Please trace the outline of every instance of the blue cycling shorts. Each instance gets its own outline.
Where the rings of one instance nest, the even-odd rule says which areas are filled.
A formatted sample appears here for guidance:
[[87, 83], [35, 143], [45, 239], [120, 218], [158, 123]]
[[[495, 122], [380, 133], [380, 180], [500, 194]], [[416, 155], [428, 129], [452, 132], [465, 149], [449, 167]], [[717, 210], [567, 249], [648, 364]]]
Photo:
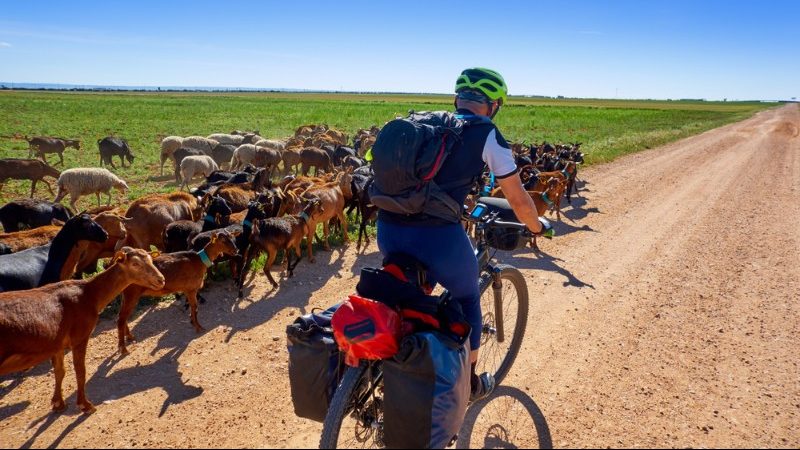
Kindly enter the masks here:
[[479, 277], [479, 266], [472, 245], [463, 227], [459, 224], [436, 226], [426, 226], [402, 225], [379, 220], [377, 238], [379, 249], [384, 256], [395, 253], [404, 253], [417, 259], [428, 268], [428, 274], [431, 284], [438, 283], [450, 292], [454, 300], [460, 303], [464, 313], [473, 330], [470, 339], [471, 349], [476, 350], [480, 347], [481, 331], [483, 326], [480, 302]]

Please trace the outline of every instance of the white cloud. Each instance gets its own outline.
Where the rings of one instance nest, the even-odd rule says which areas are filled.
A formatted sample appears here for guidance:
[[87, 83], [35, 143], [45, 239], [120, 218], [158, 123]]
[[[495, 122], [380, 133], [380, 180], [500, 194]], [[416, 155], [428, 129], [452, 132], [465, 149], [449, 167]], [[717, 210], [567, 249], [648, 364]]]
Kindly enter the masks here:
[[9, 43], [5, 42], [0, 42], [0, 48], [9, 48], [13, 46]]

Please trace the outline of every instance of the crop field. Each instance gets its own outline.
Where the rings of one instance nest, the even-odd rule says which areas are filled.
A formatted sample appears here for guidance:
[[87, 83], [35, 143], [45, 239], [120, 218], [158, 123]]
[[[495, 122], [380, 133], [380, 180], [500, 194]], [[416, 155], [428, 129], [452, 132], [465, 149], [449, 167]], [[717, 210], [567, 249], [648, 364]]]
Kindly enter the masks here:
[[[351, 134], [360, 128], [383, 123], [410, 110], [438, 110], [452, 108], [451, 97], [442, 95], [395, 95], [294, 93], [96, 93], [0, 91], [0, 158], [25, 158], [29, 154], [23, 136], [46, 135], [81, 139], [83, 150], [68, 149], [65, 153], [66, 168], [99, 166], [99, 157], [96, 141], [111, 134], [127, 139], [137, 157], [134, 166], [117, 171], [131, 186], [128, 201], [147, 193], [171, 191], [177, 187], [171, 177], [158, 177], [159, 141], [166, 135], [205, 135], [237, 129], [257, 129], [267, 139], [289, 136], [301, 124], [324, 123]], [[646, 101], [518, 98], [513, 98], [497, 117], [497, 123], [508, 140], [529, 142], [583, 142], [588, 164], [609, 161], [620, 155], [656, 146], [742, 119], [775, 104], [752, 102]], [[24, 195], [29, 186], [28, 181], [8, 181], [0, 198], [3, 202]], [[90, 207], [93, 198], [81, 199], [81, 206]], [[50, 163], [58, 162], [57, 155], [48, 155]], [[48, 195], [42, 186], [36, 196]]]

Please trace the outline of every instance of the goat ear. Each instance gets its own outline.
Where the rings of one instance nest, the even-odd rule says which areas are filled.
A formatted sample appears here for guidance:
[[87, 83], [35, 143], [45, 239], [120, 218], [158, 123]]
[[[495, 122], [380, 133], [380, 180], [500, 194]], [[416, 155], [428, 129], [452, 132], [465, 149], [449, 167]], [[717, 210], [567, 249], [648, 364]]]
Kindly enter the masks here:
[[212, 244], [216, 243], [218, 239], [219, 235], [220, 234], [214, 234], [211, 236], [210, 243]]
[[118, 251], [115, 255], [111, 262], [111, 266], [117, 263], [121, 263], [126, 261], [127, 257], [127, 253], [123, 251]]

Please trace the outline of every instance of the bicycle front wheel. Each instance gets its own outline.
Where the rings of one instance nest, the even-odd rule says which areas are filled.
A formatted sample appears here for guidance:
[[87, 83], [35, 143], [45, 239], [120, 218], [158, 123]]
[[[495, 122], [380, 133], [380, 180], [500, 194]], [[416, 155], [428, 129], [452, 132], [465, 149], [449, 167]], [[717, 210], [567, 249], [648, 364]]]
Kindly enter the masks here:
[[481, 338], [481, 346], [477, 369], [478, 373], [488, 373], [493, 374], [498, 385], [504, 380], [513, 365], [520, 350], [527, 326], [529, 306], [529, 298], [527, 284], [522, 273], [517, 269], [508, 265], [498, 265], [496, 275], [487, 284], [484, 288], [481, 295], [481, 306], [483, 313], [483, 326]]
[[369, 376], [370, 366], [363, 362], [358, 368], [352, 367], [348, 368], [330, 404], [323, 428], [320, 444], [320, 449], [355, 448], [383, 448], [383, 409], [381, 399], [376, 397], [376, 388]]

